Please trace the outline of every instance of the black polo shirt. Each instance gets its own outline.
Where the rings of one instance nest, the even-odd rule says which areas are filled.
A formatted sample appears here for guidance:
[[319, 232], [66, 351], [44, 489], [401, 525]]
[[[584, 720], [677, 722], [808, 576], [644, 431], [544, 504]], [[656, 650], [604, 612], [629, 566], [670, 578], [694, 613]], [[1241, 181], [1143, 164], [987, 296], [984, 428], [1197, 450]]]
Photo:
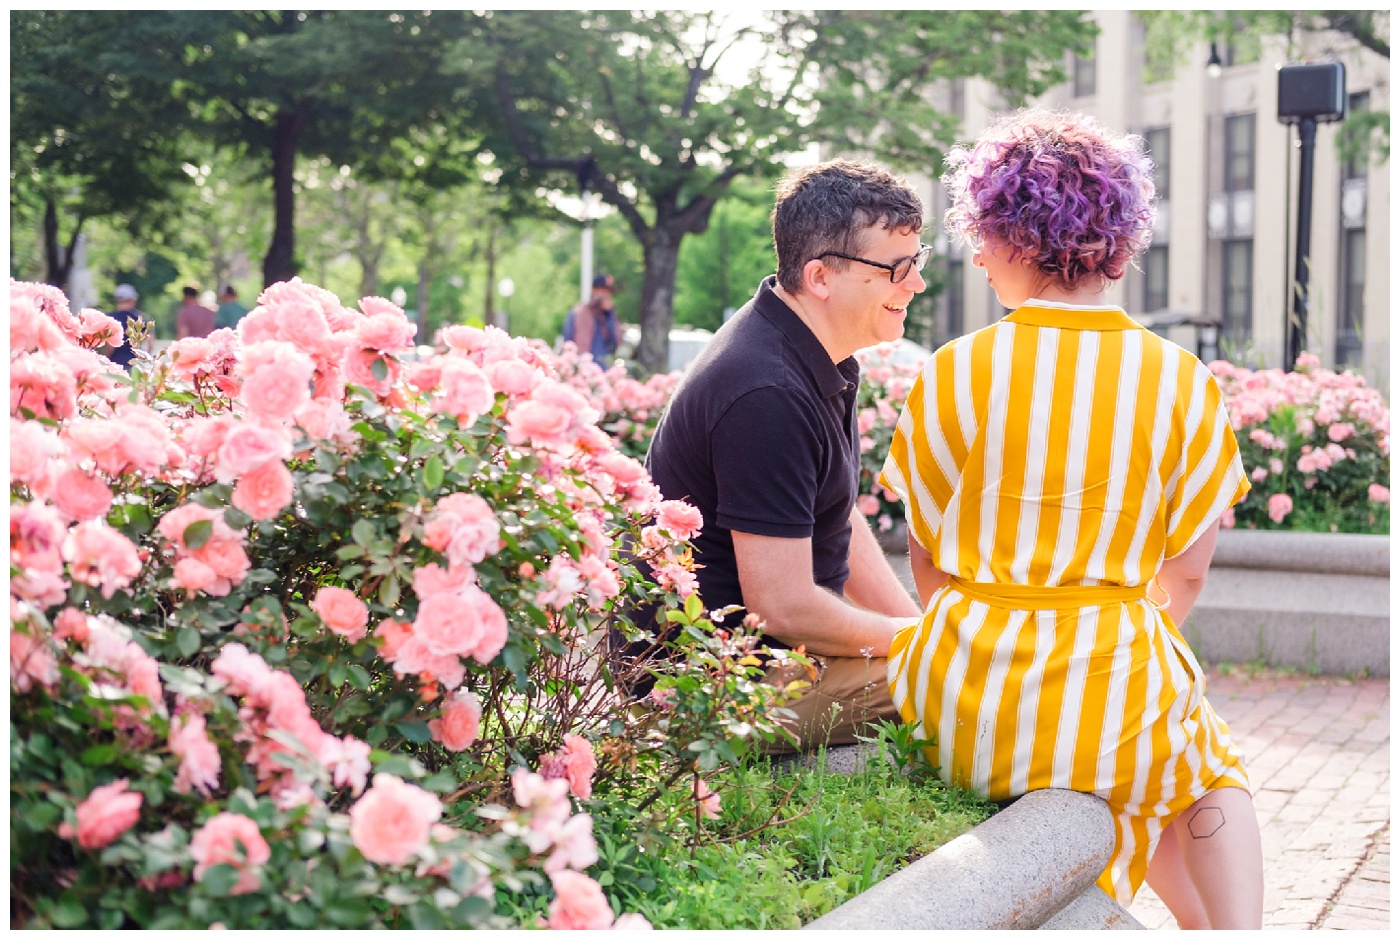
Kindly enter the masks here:
[[853, 356], [836, 365], [815, 335], [773, 291], [775, 278], [768, 277], [755, 296], [720, 329], [681, 380], [651, 442], [645, 464], [666, 499], [683, 499], [700, 509], [705, 527], [694, 542], [701, 598], [710, 610], [743, 603], [731, 531], [786, 538], [811, 538], [814, 581], [840, 595], [849, 574], [850, 514], [857, 494], [860, 452], [855, 410], [860, 367]]

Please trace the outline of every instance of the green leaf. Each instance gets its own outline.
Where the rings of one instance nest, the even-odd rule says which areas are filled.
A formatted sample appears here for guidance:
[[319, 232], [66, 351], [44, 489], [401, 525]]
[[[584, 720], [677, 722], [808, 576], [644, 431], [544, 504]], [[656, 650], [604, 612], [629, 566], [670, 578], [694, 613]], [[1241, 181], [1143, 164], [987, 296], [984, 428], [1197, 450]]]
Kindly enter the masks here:
[[353, 664], [348, 667], [348, 672], [349, 680], [354, 687], [361, 691], [368, 690], [371, 682], [371, 677], [369, 672], [364, 667], [357, 664]]
[[393, 608], [397, 606], [400, 596], [400, 589], [397, 577], [389, 576], [382, 582], [378, 593], [380, 602], [387, 607]]
[[329, 683], [332, 687], [337, 689], [344, 684], [347, 678], [347, 666], [339, 661], [335, 661], [330, 666], [327, 674]]
[[215, 897], [226, 897], [238, 882], [240, 875], [237, 869], [230, 865], [224, 864], [218, 864], [207, 869], [202, 880], [202, 884], [206, 891]]
[[444, 478], [445, 469], [442, 460], [435, 454], [427, 460], [423, 468], [423, 480], [425, 487], [429, 490], [436, 490], [441, 486]]
[[398, 723], [394, 726], [404, 738], [414, 743], [425, 743], [431, 740], [431, 735], [426, 721], [407, 721]]
[[65, 893], [51, 912], [50, 917], [55, 926], [65, 928], [76, 928], [87, 922], [87, 912], [78, 900], [70, 893]]
[[375, 379], [382, 382], [387, 380], [389, 376], [389, 368], [387, 363], [384, 358], [381, 356], [375, 358], [371, 365], [371, 373]]
[[176, 638], [176, 645], [182, 656], [187, 657], [192, 657], [198, 652], [202, 644], [202, 639], [198, 630], [188, 626], [180, 629]]
[[452, 792], [457, 787], [458, 781], [456, 775], [447, 769], [420, 781], [418, 785], [431, 792], [446, 793]]
[[685, 612], [692, 621], [700, 619], [704, 612], [704, 608], [698, 593], [693, 593], [685, 600]]
[[366, 546], [376, 538], [377, 531], [373, 523], [367, 519], [361, 518], [356, 521], [353, 525], [351, 531], [352, 538], [357, 545]]
[[415, 930], [440, 930], [446, 927], [446, 923], [442, 915], [431, 902], [424, 901], [413, 905], [407, 909], [410, 922]]
[[206, 544], [212, 535], [213, 531], [213, 521], [205, 519], [194, 522], [185, 528], [183, 538], [187, 547], [193, 550], [198, 550]]
[[83, 751], [80, 757], [81, 762], [88, 766], [102, 766], [112, 763], [117, 757], [119, 752], [116, 744], [108, 743], [89, 747]]
[[223, 519], [231, 528], [238, 530], [244, 529], [250, 524], [252, 520], [250, 516], [237, 508], [231, 506], [224, 510]]

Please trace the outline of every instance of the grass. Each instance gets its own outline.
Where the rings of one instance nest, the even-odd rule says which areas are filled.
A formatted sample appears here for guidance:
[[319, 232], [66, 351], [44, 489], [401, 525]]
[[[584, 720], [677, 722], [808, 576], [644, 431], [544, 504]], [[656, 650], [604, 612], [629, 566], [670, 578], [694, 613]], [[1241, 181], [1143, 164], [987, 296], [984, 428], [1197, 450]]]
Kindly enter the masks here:
[[711, 929], [794, 929], [812, 921], [988, 818], [996, 807], [964, 791], [944, 786], [928, 772], [901, 770], [899, 728], [890, 726], [881, 730], [879, 756], [851, 775], [831, 773], [820, 754], [815, 767], [786, 769], [759, 758], [711, 782], [724, 801], [721, 818], [649, 852], [644, 849], [618, 853], [611, 840], [603, 839], [600, 881], [624, 910], [644, 914], [656, 928]]

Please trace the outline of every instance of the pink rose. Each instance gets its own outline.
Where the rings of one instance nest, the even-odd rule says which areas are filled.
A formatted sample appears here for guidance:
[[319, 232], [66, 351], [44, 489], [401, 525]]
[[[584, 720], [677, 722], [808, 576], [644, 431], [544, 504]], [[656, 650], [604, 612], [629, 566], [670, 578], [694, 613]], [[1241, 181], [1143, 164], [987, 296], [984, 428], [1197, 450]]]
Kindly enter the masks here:
[[706, 818], [714, 819], [720, 816], [721, 809], [720, 796], [711, 791], [704, 779], [697, 777], [694, 787], [694, 796], [700, 808], [700, 814]]
[[222, 811], [203, 825], [193, 836], [189, 848], [190, 856], [195, 862], [194, 875], [195, 881], [202, 881], [206, 871], [216, 865], [229, 865], [240, 872], [239, 879], [230, 893], [234, 895], [248, 893], [261, 886], [260, 875], [254, 870], [270, 861], [270, 847], [262, 835], [256, 822], [247, 816]]
[[438, 502], [433, 516], [424, 527], [424, 542], [432, 549], [446, 553], [454, 566], [475, 564], [500, 549], [499, 522], [492, 507], [478, 495], [466, 493], [453, 493]]
[[217, 748], [207, 735], [204, 716], [196, 712], [183, 716], [177, 716], [172, 720], [169, 741], [170, 749], [181, 761], [174, 785], [176, 792], [186, 794], [195, 789], [207, 798], [218, 786], [221, 767], [221, 759]]
[[[416, 325], [405, 317], [404, 312], [385, 300], [381, 307], [372, 307], [365, 310], [368, 315], [357, 324], [354, 331], [356, 346], [384, 353], [398, 353], [412, 346], [416, 335]], [[360, 302], [363, 309], [367, 301], [379, 300], [383, 298], [365, 298]]]
[[507, 428], [508, 441], [516, 445], [528, 443], [538, 446], [560, 446], [567, 443], [567, 434], [573, 422], [573, 415], [564, 408], [531, 400], [517, 402], [510, 410]]
[[181, 558], [174, 566], [171, 584], [175, 589], [187, 591], [190, 596], [208, 592], [215, 587], [219, 579], [211, 567], [196, 558]]
[[596, 842], [592, 832], [592, 819], [587, 813], [571, 816], [554, 834], [554, 849], [543, 867], [548, 874], [570, 868], [580, 872], [598, 861]]
[[454, 565], [445, 570], [435, 562], [414, 570], [413, 579], [414, 591], [421, 600], [441, 593], [461, 593], [474, 579], [474, 569], [469, 565]]
[[433, 407], [455, 417], [460, 425], [464, 427], [473, 424], [479, 416], [490, 411], [495, 403], [495, 392], [487, 375], [475, 364], [462, 359], [452, 358], [443, 360], [440, 371], [437, 392], [432, 401]]
[[1341, 442], [1353, 436], [1355, 432], [1355, 428], [1352, 424], [1343, 422], [1337, 422], [1329, 426], [1327, 434], [1331, 442]]
[[273, 519], [287, 506], [291, 503], [294, 495], [294, 482], [290, 472], [281, 461], [271, 461], [245, 473], [239, 478], [231, 498], [232, 504], [254, 520], [263, 521]]
[[512, 398], [517, 398], [528, 395], [533, 389], [540, 376], [540, 371], [518, 359], [502, 359], [485, 366], [486, 373], [496, 391], [506, 394]]
[[58, 476], [53, 493], [53, 500], [56, 507], [68, 517], [77, 521], [97, 520], [105, 517], [111, 505], [113, 496], [111, 489], [100, 479], [84, 472], [75, 467], [70, 467]]
[[320, 616], [330, 630], [353, 643], [365, 636], [369, 613], [367, 606], [353, 592], [343, 588], [329, 586], [321, 588], [309, 606]]
[[286, 432], [264, 427], [247, 422], [241, 422], [229, 430], [217, 454], [216, 475], [221, 482], [227, 483], [232, 482], [245, 473], [271, 461], [284, 461], [292, 453]]
[[121, 533], [99, 522], [83, 522], [70, 531], [64, 543], [63, 554], [69, 565], [70, 574], [74, 580], [101, 589], [104, 598], [110, 599], [117, 590], [128, 587], [140, 573], [142, 565], [135, 546]]
[[[119, 779], [113, 783], [95, 788], [76, 809], [77, 821], [76, 837], [81, 848], [92, 850], [102, 848], [114, 842], [137, 822], [144, 797], [138, 792], [128, 792], [129, 780]], [[72, 830], [68, 828], [66, 837], [71, 837]], [[64, 836], [66, 825], [59, 833]]]
[[703, 520], [700, 511], [692, 505], [679, 500], [662, 501], [657, 514], [657, 525], [664, 529], [676, 540], [691, 540], [701, 531]]
[[[12, 682], [19, 693], [29, 692], [35, 682], [46, 688], [53, 688], [61, 678], [57, 661], [48, 643], [41, 636], [35, 636], [16, 630], [12, 626], [10, 633], [10, 670]], [[38, 627], [31, 625], [27, 628], [38, 632]]]
[[861, 513], [866, 516], [874, 516], [878, 514], [880, 509], [880, 504], [878, 498], [871, 494], [862, 494], [857, 497], [856, 506]]
[[419, 636], [411, 636], [398, 647], [393, 661], [394, 671], [400, 675], [421, 677], [424, 681], [437, 680], [446, 689], [450, 691], [460, 686], [465, 678], [465, 666], [456, 654], [441, 655], [431, 652]]
[[54, 636], [55, 640], [71, 639], [82, 644], [87, 638], [89, 633], [88, 619], [87, 615], [72, 607], [66, 607], [54, 618]]
[[1387, 487], [1379, 484], [1371, 484], [1368, 488], [1368, 500], [1383, 504], [1388, 504], [1389, 500], [1389, 491]]
[[1278, 525], [1293, 509], [1293, 502], [1290, 496], [1284, 493], [1276, 493], [1269, 498], [1268, 505], [1268, 514], [1272, 521]]
[[420, 601], [418, 615], [414, 622], [414, 636], [423, 643], [429, 653], [441, 656], [471, 656], [483, 664], [489, 663], [504, 645], [507, 635], [507, 626], [504, 613], [492, 598], [474, 585], [468, 585], [462, 593], [434, 595]]
[[250, 373], [243, 383], [241, 397], [251, 415], [265, 420], [277, 422], [290, 420], [311, 398], [310, 385], [315, 366], [308, 357], [298, 352], [291, 356], [280, 357], [275, 363], [270, 363]]
[[440, 717], [429, 721], [428, 725], [433, 738], [450, 751], [461, 751], [470, 747], [477, 739], [482, 713], [479, 701], [475, 695], [464, 690], [460, 690], [446, 702]]
[[63, 451], [63, 445], [57, 435], [38, 422], [22, 421], [10, 418], [10, 480], [24, 483], [32, 488], [43, 483], [49, 474], [50, 458]]
[[397, 657], [400, 649], [412, 636], [412, 628], [409, 624], [390, 618], [383, 619], [373, 632], [373, 636], [381, 640], [380, 656], [386, 661], [392, 663]]
[[539, 773], [546, 779], [567, 779], [571, 793], [577, 798], [586, 799], [591, 796], [592, 777], [596, 769], [596, 760], [592, 747], [586, 739], [574, 734], [566, 733], [563, 737], [563, 745], [558, 751], [541, 757]]
[[614, 915], [600, 886], [588, 876], [574, 871], [563, 870], [549, 874], [556, 896], [549, 906], [548, 928], [556, 930], [608, 929], [614, 923]]
[[432, 826], [442, 814], [442, 805], [437, 796], [388, 774], [375, 774], [371, 788], [349, 809], [351, 841], [367, 860], [380, 865], [402, 865], [428, 845]]

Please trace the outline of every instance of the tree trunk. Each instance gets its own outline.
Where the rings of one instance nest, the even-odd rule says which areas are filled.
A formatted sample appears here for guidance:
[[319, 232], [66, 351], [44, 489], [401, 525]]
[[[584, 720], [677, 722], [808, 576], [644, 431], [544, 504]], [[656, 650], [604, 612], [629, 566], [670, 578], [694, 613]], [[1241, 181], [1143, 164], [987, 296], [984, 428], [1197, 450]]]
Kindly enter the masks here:
[[283, 111], [276, 115], [272, 151], [274, 200], [274, 230], [263, 264], [264, 287], [296, 276], [294, 212], [295, 206], [294, 176], [295, 162], [301, 134], [306, 122], [304, 109], [299, 108], [291, 113]]
[[634, 358], [648, 374], [666, 371], [669, 355], [669, 334], [674, 314], [674, 296], [680, 243], [683, 232], [659, 225], [649, 231], [643, 245], [645, 271], [643, 280], [640, 308], [640, 338]]
[[66, 290], [70, 276], [75, 249], [82, 222], [78, 222], [66, 248], [59, 244], [59, 225], [57, 207], [52, 198], [46, 198], [43, 220], [43, 240], [45, 256], [45, 283]]

